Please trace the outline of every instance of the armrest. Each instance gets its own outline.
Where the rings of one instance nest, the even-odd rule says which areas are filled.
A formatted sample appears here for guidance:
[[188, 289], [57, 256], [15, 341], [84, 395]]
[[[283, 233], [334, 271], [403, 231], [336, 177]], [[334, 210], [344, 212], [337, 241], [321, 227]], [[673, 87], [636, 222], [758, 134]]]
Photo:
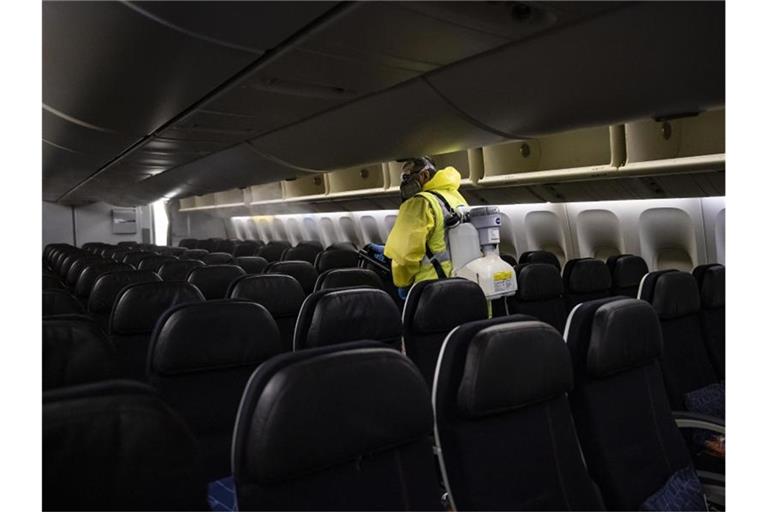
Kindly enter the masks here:
[[674, 411], [672, 413], [678, 428], [693, 428], [702, 429], [725, 435], [725, 423], [723, 419], [707, 415], [683, 411]]

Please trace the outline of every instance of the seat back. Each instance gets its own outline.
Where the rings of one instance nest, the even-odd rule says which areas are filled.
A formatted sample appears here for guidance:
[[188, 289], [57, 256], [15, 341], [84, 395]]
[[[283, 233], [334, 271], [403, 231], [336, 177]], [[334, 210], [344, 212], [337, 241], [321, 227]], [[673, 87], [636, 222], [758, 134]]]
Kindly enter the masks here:
[[180, 256], [186, 252], [186, 249], [182, 247], [166, 246], [159, 248], [157, 252], [161, 255], [166, 256], [173, 256], [178, 259]]
[[80, 302], [66, 290], [60, 289], [49, 289], [42, 291], [42, 313], [43, 317], [48, 316], [66, 314], [78, 314], [85, 312]]
[[263, 257], [269, 262], [280, 261], [282, 255], [287, 249], [291, 248], [291, 243], [284, 241], [269, 241], [264, 247], [260, 248], [256, 255]]
[[42, 290], [51, 289], [65, 289], [64, 285], [58, 277], [52, 274], [46, 274], [44, 273], [42, 277]]
[[215, 238], [208, 238], [210, 239], [198, 240], [196, 247], [198, 249], [205, 250], [209, 252], [214, 252], [218, 244], [221, 239]]
[[236, 241], [232, 240], [221, 240], [216, 244], [215, 248], [215, 252], [220, 253], [226, 253], [231, 256], [234, 251], [236, 245]]
[[570, 358], [562, 337], [553, 327], [520, 314], [504, 318], [471, 322], [460, 326], [445, 339], [437, 371], [433, 400], [435, 415], [435, 433], [443, 475], [454, 510], [599, 510], [603, 508], [601, 498], [585, 467], [566, 396], [573, 384]]
[[187, 276], [187, 281], [197, 287], [202, 293], [206, 300], [225, 298], [230, 285], [234, 281], [240, 276], [245, 275], [245, 271], [240, 267], [233, 265], [205, 265], [191, 270]]
[[209, 251], [202, 249], [188, 249], [178, 258], [181, 260], [202, 260], [203, 257], [209, 253]]
[[402, 325], [399, 309], [392, 298], [383, 290], [368, 288], [346, 288], [344, 289], [327, 289], [310, 294], [302, 304], [297, 321], [293, 344], [293, 349], [298, 350], [363, 340], [372, 340], [381, 342], [392, 348], [399, 350], [401, 345]]
[[305, 294], [301, 286], [296, 279], [288, 275], [274, 274], [262, 274], [258, 275], [246, 275], [233, 282], [227, 294], [229, 298], [248, 300], [262, 305], [268, 310], [275, 320], [279, 329], [284, 351], [291, 351], [293, 347], [293, 339], [297, 318], [303, 302], [305, 298]]
[[709, 264], [696, 267], [692, 273], [698, 284], [701, 308], [699, 314], [704, 337], [710, 359], [716, 370], [720, 379], [725, 379], [725, 266], [718, 264]]
[[153, 332], [149, 350], [147, 370], [148, 381], [165, 401], [184, 418], [198, 440], [206, 479], [212, 481], [231, 475], [231, 439], [240, 398], [251, 373], [261, 363], [284, 350], [276, 323], [264, 307], [255, 303], [225, 299], [177, 306], [165, 312]]
[[157, 272], [163, 281], [186, 281], [187, 276], [193, 269], [201, 267], [205, 265], [202, 261], [193, 259], [188, 260], [170, 261], [166, 262], [160, 266]]
[[540, 263], [549, 264], [555, 266], [559, 270], [562, 268], [559, 260], [555, 254], [551, 252], [543, 250], [524, 251], [520, 256], [518, 264]]
[[384, 290], [384, 285], [380, 277], [374, 272], [368, 269], [356, 268], [338, 268], [328, 270], [319, 275], [313, 291], [317, 291], [325, 289], [367, 286]]
[[187, 426], [147, 386], [127, 381], [111, 381], [53, 390], [43, 394], [43, 510], [202, 510], [206, 508], [206, 489], [197, 458], [195, 441]]
[[156, 274], [148, 270], [125, 270], [105, 273], [98, 277], [95, 282], [89, 295], [87, 304], [88, 312], [94, 316], [100, 323], [103, 328], [108, 329], [109, 316], [120, 292], [127, 286], [138, 283], [152, 282], [161, 281], [160, 277]]
[[403, 341], [406, 354], [416, 364], [430, 389], [432, 388], [437, 360], [445, 338], [455, 327], [469, 322], [488, 318], [487, 301], [481, 288], [474, 282], [459, 278], [422, 281], [415, 284], [409, 292], [403, 313]]
[[323, 251], [323, 247], [319, 242], [313, 241], [307, 241], [303, 242], [300, 242], [294, 247], [287, 249], [282, 256], [282, 260], [289, 261], [304, 261], [313, 265], [318, 255]]
[[269, 263], [264, 258], [257, 256], [239, 256], [234, 259], [234, 264], [242, 268], [248, 274], [260, 274], [264, 272]]
[[137, 269], [141, 261], [146, 258], [151, 257], [157, 256], [157, 254], [153, 252], [147, 251], [131, 251], [125, 253], [122, 257], [121, 262], [132, 266]]
[[516, 267], [516, 272], [518, 288], [516, 294], [508, 298], [507, 303], [509, 313], [527, 314], [554, 327], [559, 332], [563, 333], [568, 312], [564, 291], [563, 282], [559, 272], [554, 265], [542, 263], [521, 264]]
[[569, 395], [572, 412], [590, 473], [600, 488], [608, 510], [640, 510], [645, 500], [662, 488], [673, 474], [690, 466], [691, 460], [684, 440], [673, 419], [665, 391], [659, 361], [661, 355], [662, 337], [658, 319], [652, 307], [646, 303], [635, 299], [611, 297], [583, 303], [572, 311], [565, 337], [574, 369], [574, 389]]
[[710, 360], [699, 318], [700, 306], [700, 298], [696, 280], [691, 274], [675, 270], [651, 272], [643, 280], [639, 294], [641, 299], [650, 303], [658, 315], [663, 337], [661, 364], [670, 403], [674, 409], [680, 410], [685, 409], [686, 395], [719, 381], [715, 368]]
[[273, 262], [266, 268], [266, 272], [271, 273], [289, 275], [293, 277], [300, 283], [305, 294], [310, 294], [314, 289], [318, 276], [317, 272], [312, 264], [305, 261], [286, 261]]
[[611, 274], [611, 295], [615, 296], [618, 295], [627, 296], [633, 298], [637, 297], [639, 286], [642, 279], [648, 272], [648, 267], [644, 259], [639, 256], [628, 254], [622, 254], [609, 257], [606, 262]]
[[71, 288], [75, 286], [82, 272], [91, 264], [105, 262], [102, 258], [91, 255], [80, 258], [74, 261], [70, 267], [64, 279], [65, 284]]
[[130, 285], [122, 289], [116, 300], [110, 316], [109, 327], [110, 337], [116, 349], [122, 375], [137, 380], [146, 380], [146, 371], [147, 351], [151, 334], [157, 322], [165, 311], [179, 304], [202, 302], [204, 298], [198, 289], [189, 283], [179, 282], [145, 282]]
[[236, 246], [233, 251], [233, 257], [248, 256], [254, 256], [257, 252], [264, 245], [261, 241], [248, 240], [238, 242]]
[[151, 256], [141, 259], [138, 264], [137, 267], [138, 270], [150, 270], [154, 272], [158, 272], [161, 267], [166, 263], [179, 261], [177, 257], [171, 256], [156, 255], [158, 256]]
[[96, 262], [88, 265], [81, 273], [74, 288], [74, 295], [82, 300], [87, 301], [98, 278], [106, 273], [127, 270], [132, 270], [131, 266], [126, 264], [103, 261], [104, 262]]
[[114, 349], [103, 331], [93, 319], [84, 315], [65, 315], [53, 317], [44, 318], [42, 327], [43, 355], [43, 390], [69, 386], [114, 378], [118, 375], [116, 359]]
[[610, 296], [611, 286], [611, 273], [604, 261], [594, 258], [582, 258], [568, 261], [563, 270], [562, 277], [567, 307], [569, 310], [579, 303]]
[[259, 366], [249, 381], [241, 402], [234, 435], [233, 466], [239, 509], [246, 510], [440, 510], [439, 488], [429, 435], [432, 421], [428, 390], [414, 365], [399, 353], [370, 341], [280, 355]]
[[233, 260], [233, 258], [231, 254], [224, 252], [212, 252], [207, 254], [202, 257], [201, 261], [208, 265], [231, 264]]
[[329, 248], [318, 254], [315, 261], [315, 266], [319, 274], [332, 269], [353, 268], [358, 266], [358, 255], [356, 251], [345, 249], [333, 249]]
[[186, 238], [181, 240], [178, 245], [180, 247], [191, 249], [193, 249], [197, 247], [197, 239], [190, 238]]

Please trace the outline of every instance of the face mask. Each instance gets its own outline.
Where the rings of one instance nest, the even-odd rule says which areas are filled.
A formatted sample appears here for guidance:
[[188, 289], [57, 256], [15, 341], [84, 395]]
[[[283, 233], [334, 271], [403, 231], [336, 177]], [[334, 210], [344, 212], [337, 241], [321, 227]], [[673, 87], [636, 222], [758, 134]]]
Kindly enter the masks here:
[[414, 196], [422, 190], [422, 185], [418, 177], [419, 173], [414, 173], [412, 174], [404, 174], [401, 179], [400, 191], [402, 202]]

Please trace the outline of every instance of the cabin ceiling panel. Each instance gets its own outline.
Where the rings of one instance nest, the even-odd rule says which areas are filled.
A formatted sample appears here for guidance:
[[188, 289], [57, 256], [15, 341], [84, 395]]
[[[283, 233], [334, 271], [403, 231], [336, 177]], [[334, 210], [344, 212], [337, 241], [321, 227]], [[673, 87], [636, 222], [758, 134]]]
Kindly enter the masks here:
[[449, 101], [474, 118], [501, 131], [526, 136], [533, 136], [590, 125], [603, 125], [635, 118], [695, 112], [723, 105], [725, 100], [724, 6], [722, 2], [641, 2], [607, 13], [597, 22], [580, 23], [484, 55], [455, 67], [435, 72], [428, 79]]
[[160, 22], [184, 31], [191, 36], [219, 44], [260, 54], [267, 50], [276, 46], [296, 31], [298, 27], [304, 26], [334, 6], [337, 2], [326, 2], [306, 1], [302, 2], [224, 1], [151, 1], [147, 2], [130, 2], [136, 9], [156, 18]]
[[250, 141], [259, 150], [301, 167], [322, 170], [342, 168], [365, 163], [387, 161], [420, 154], [440, 154], [478, 145], [501, 141], [503, 137], [487, 132], [468, 122], [448, 107], [424, 82], [414, 81], [347, 105], [323, 115]]

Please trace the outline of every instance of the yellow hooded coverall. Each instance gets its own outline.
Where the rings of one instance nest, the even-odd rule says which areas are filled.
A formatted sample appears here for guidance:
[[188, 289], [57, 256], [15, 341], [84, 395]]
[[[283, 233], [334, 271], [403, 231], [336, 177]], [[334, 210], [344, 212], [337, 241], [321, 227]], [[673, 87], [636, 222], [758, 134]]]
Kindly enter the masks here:
[[[438, 277], [432, 263], [425, 257], [427, 243], [433, 254], [439, 255], [447, 253], [447, 247], [445, 235], [443, 210], [439, 199], [426, 191], [432, 190], [442, 195], [453, 209], [461, 205], [467, 205], [466, 201], [458, 191], [461, 179], [459, 172], [454, 167], [447, 167], [438, 171], [429, 181], [425, 183], [421, 192], [401, 204], [395, 223], [386, 241], [384, 255], [392, 260], [393, 283], [400, 288], [405, 288], [417, 282]], [[451, 275], [452, 267], [450, 259], [439, 259], [447, 277]]]

